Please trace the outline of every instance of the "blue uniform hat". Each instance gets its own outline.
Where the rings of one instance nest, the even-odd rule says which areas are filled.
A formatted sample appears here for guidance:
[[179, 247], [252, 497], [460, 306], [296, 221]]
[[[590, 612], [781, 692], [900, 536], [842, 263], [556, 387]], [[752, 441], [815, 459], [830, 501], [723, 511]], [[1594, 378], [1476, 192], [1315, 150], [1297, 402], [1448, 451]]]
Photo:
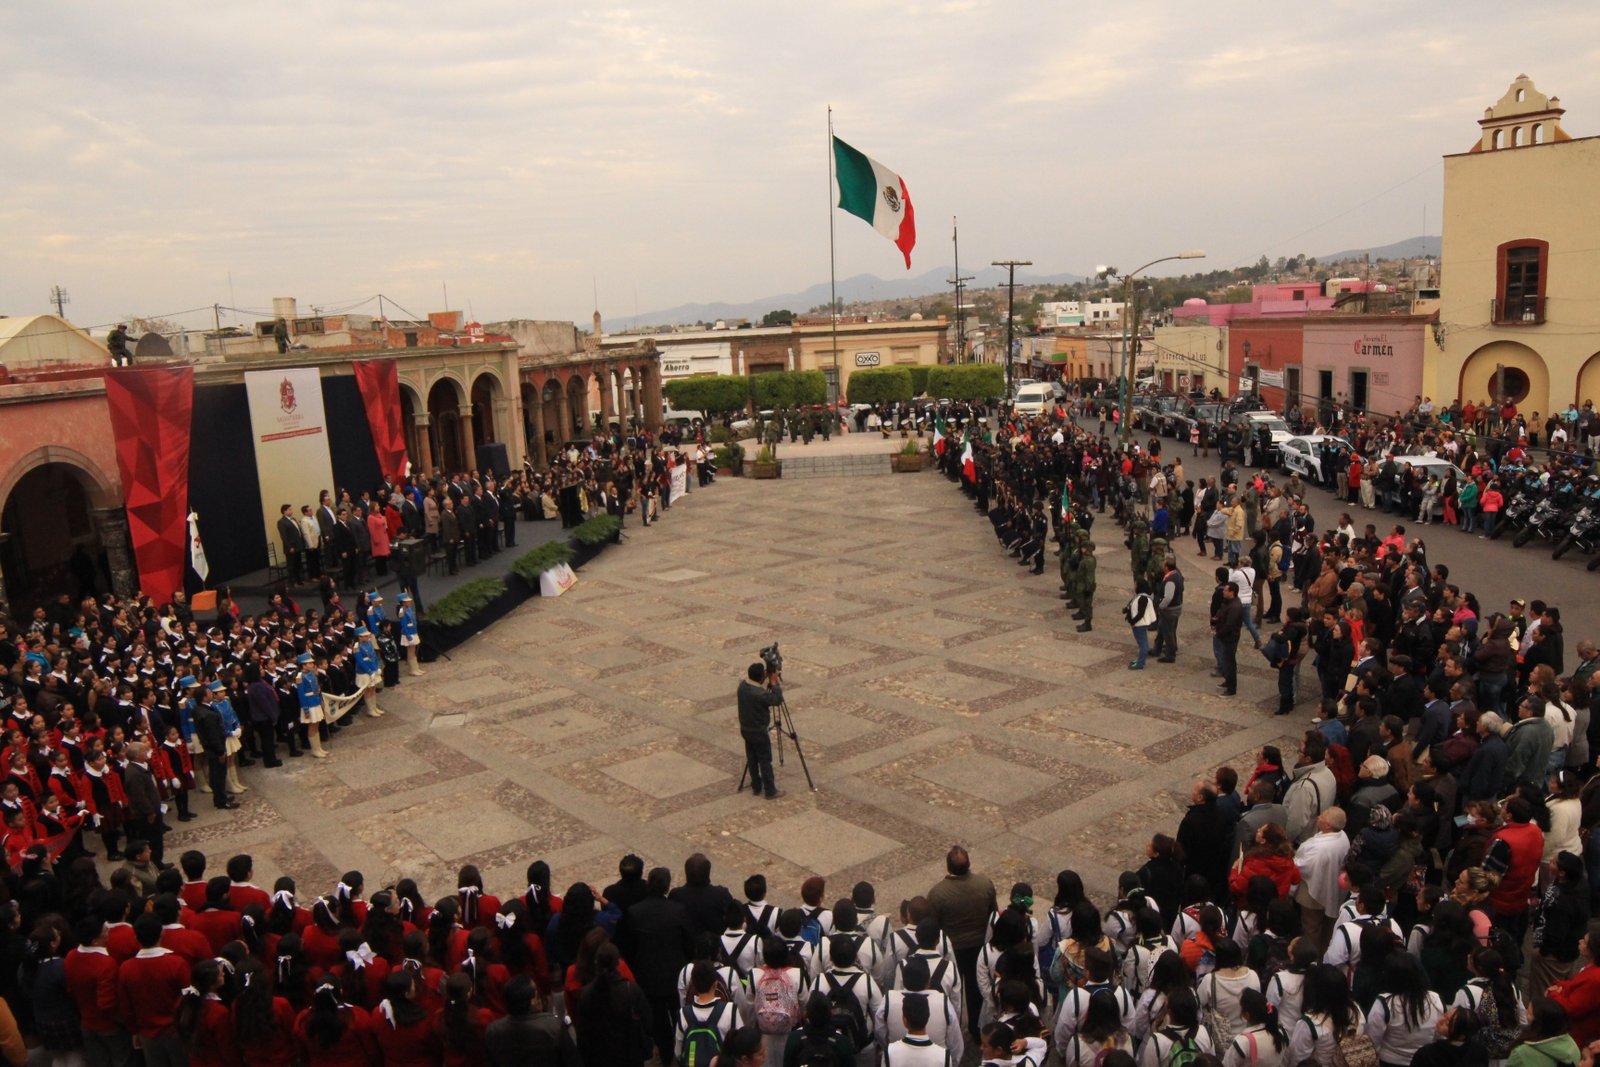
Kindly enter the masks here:
[[179, 688], [190, 688], [199, 686], [199, 682], [191, 675], [186, 675], [179, 679]]
[[411, 595], [407, 592], [401, 592], [398, 596], [398, 601], [404, 602], [408, 602], [412, 600]]
[[303, 666], [309, 665], [314, 662], [313, 657], [310, 653], [303, 653], [297, 657], [297, 663]]
[[208, 686], [210, 692], [217, 693], [224, 692], [225, 688], [220, 681], [214, 681]]
[[358, 638], [370, 636], [369, 630], [364, 626], [358, 626], [355, 630], [355, 634]]

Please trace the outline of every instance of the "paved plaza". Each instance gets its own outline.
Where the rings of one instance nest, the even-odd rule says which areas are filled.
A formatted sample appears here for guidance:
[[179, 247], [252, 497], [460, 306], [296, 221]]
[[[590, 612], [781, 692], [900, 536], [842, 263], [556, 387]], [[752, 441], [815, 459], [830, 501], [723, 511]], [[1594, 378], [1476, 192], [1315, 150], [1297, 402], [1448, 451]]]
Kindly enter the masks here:
[[[716, 880], [737, 887], [747, 874], [764, 871], [777, 899], [792, 902], [805, 875], [827, 875], [830, 899], [869, 878], [889, 908], [942, 877], [945, 848], [961, 841], [998, 885], [1026, 879], [1047, 899], [1059, 868], [1076, 868], [1097, 899], [1109, 900], [1119, 871], [1139, 866], [1150, 833], [1176, 827], [1192, 778], [1229, 762], [1247, 776], [1260, 744], [1292, 741], [1311, 711], [1274, 719], [1275, 680], [1244, 639], [1238, 698], [1216, 695], [1204, 622], [1210, 564], [1181, 553], [1191, 587], [1179, 664], [1128, 672], [1133, 643], [1118, 611], [1131, 592], [1126, 552], [1107, 519], [1101, 533], [1097, 630], [1079, 635], [1057, 599], [1053, 564], [1035, 577], [1000, 550], [987, 523], [951, 483], [934, 473], [780, 481], [726, 478], [687, 497], [648, 530], [630, 521], [626, 542], [585, 567], [576, 588], [558, 600], [536, 599], [381, 699], [389, 715], [340, 733], [327, 761], [291, 760], [279, 771], [246, 770], [249, 791], [239, 812], [217, 813], [197, 794], [198, 820], [168, 835], [168, 857], [195, 846], [220, 859], [240, 850], [256, 855], [258, 883], [288, 872], [304, 896], [328, 891], [346, 868], [363, 871], [369, 891], [410, 875], [430, 899], [454, 890], [459, 865], [478, 864], [491, 892], [520, 892], [528, 861], [548, 860], [558, 892], [577, 879], [606, 885], [625, 851], [675, 869], [696, 849], [713, 857]], [[792, 747], [777, 775], [787, 796], [769, 802], [735, 790], [743, 766], [733, 692], [758, 648], [781, 641], [790, 707], [818, 790], [809, 791]]]

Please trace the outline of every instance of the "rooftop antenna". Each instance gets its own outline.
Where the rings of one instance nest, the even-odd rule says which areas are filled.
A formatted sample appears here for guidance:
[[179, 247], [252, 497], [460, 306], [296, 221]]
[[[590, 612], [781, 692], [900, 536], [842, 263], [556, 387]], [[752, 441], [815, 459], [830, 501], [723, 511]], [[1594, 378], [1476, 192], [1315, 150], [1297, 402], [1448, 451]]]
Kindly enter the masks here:
[[57, 311], [57, 317], [64, 319], [64, 304], [70, 301], [70, 297], [66, 290], [58, 285], [52, 287], [49, 300], [55, 304]]

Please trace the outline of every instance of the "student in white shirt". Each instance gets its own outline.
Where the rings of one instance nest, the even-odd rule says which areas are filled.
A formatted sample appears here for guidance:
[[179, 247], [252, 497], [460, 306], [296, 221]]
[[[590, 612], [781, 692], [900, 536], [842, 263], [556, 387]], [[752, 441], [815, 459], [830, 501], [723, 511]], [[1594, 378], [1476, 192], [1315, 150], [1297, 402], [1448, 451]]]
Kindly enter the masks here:
[[742, 981], [746, 982], [760, 958], [761, 936], [751, 925], [746, 907], [736, 902], [727, 906], [723, 918], [725, 929], [719, 937], [721, 957], [727, 960], [738, 972]]
[[1306, 978], [1303, 1014], [1290, 1035], [1288, 1054], [1283, 1059], [1288, 1064], [1316, 1063], [1323, 1064], [1331, 1063], [1340, 1035], [1362, 1029], [1365, 1025], [1364, 1015], [1351, 997], [1344, 974], [1337, 968], [1318, 963], [1308, 972]]
[[1201, 1005], [1212, 1025], [1213, 1036], [1219, 1047], [1227, 1048], [1233, 1035], [1243, 1029], [1244, 1022], [1240, 1007], [1242, 995], [1248, 990], [1260, 990], [1260, 980], [1256, 972], [1244, 965], [1244, 954], [1236, 942], [1224, 939], [1215, 945], [1216, 969], [1199, 981], [1197, 991]]
[[682, 1002], [676, 1022], [675, 1047], [681, 1052], [690, 1033], [697, 1030], [713, 1030], [719, 1035], [715, 1043], [719, 1049], [731, 1031], [739, 1025], [739, 1012], [732, 1002], [717, 995], [717, 969], [710, 961], [702, 960], [690, 965], [690, 996]]
[[1260, 991], [1251, 988], [1241, 996], [1241, 1014], [1244, 1025], [1228, 1044], [1223, 1059], [1223, 1067], [1280, 1067], [1284, 1062], [1288, 1039], [1278, 1022], [1276, 1013]]
[[1428, 988], [1428, 978], [1419, 960], [1402, 952], [1392, 952], [1384, 962], [1382, 988], [1367, 1017], [1365, 1031], [1376, 1047], [1379, 1060], [1387, 1064], [1409, 1064], [1416, 1052], [1433, 1040], [1435, 1027], [1444, 1012], [1441, 997]]
[[890, 964], [879, 943], [859, 923], [857, 907], [849, 900], [839, 900], [832, 913], [832, 931], [824, 935], [817, 957], [831, 960], [831, 946], [834, 941], [843, 941], [852, 947], [852, 961], [881, 984], [888, 980]]
[[1139, 1067], [1164, 1067], [1172, 1061], [1176, 1051], [1193, 1050], [1214, 1054], [1215, 1048], [1207, 1031], [1200, 1023], [1199, 1003], [1192, 990], [1184, 986], [1170, 992], [1167, 997], [1165, 1022], [1149, 1034], [1140, 1047], [1137, 1059]]
[[953, 1062], [960, 1062], [964, 1049], [964, 1022], [961, 1017], [961, 1003], [950, 1000], [939, 988], [930, 986], [930, 973], [927, 960], [914, 957], [903, 965], [899, 975], [903, 982], [902, 988], [889, 990], [885, 995], [879, 1022], [887, 1040], [891, 1044], [908, 1035], [903, 1022], [903, 1004], [910, 999], [922, 999], [930, 1006], [926, 1032], [935, 1044], [949, 1049]]
[[1121, 967], [1122, 986], [1135, 998], [1141, 995], [1149, 982], [1151, 973], [1158, 958], [1167, 951], [1177, 952], [1180, 947], [1164, 931], [1159, 911], [1147, 905], [1135, 915], [1137, 936], [1123, 957]]
[[[694, 995], [693, 980], [695, 968], [701, 963], [707, 964], [713, 971], [713, 991], [726, 991], [726, 996], [735, 1010], [732, 1026], [742, 1025], [750, 1019], [750, 1004], [744, 976], [732, 965], [720, 962], [715, 958], [718, 951], [717, 942], [708, 934], [701, 934], [696, 942], [696, 959], [685, 966], [678, 977], [678, 995], [680, 1004], [688, 1004]], [[720, 983], [721, 990], [716, 990]]]
[[924, 997], [914, 997], [901, 1003], [901, 1018], [905, 1036], [886, 1045], [882, 1061], [883, 1067], [949, 1067], [956, 1062], [947, 1049], [934, 1042], [928, 1033], [930, 1010], [929, 1001]]
[[1296, 938], [1289, 946], [1289, 965], [1268, 977], [1263, 984], [1263, 992], [1268, 1002], [1275, 1010], [1279, 1026], [1288, 1034], [1292, 1033], [1302, 1014], [1305, 983], [1308, 972], [1318, 965], [1318, 954], [1316, 944], [1307, 938]]
[[1105, 1050], [1119, 1049], [1132, 1054], [1133, 1042], [1126, 1028], [1118, 1000], [1111, 989], [1099, 989], [1090, 997], [1087, 1008], [1071, 1036], [1064, 1042], [1058, 1042], [1057, 1047], [1063, 1067], [1095, 1067]]
[[822, 973], [814, 988], [832, 998], [838, 990], [854, 997], [861, 1010], [863, 1020], [868, 1028], [870, 1039], [866, 1046], [857, 1050], [856, 1056], [858, 1067], [873, 1067], [877, 1059], [878, 1051], [885, 1043], [885, 1032], [882, 1020], [885, 1012], [884, 995], [877, 983], [855, 963], [855, 946], [845, 939], [836, 939], [830, 942], [831, 966]]

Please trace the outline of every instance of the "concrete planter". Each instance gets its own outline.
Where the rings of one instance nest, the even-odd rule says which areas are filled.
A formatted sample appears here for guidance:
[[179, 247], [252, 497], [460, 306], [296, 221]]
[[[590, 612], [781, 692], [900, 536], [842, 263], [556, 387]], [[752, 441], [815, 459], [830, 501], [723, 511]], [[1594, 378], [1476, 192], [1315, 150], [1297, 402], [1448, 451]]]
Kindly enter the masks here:
[[892, 453], [891, 458], [891, 466], [893, 471], [899, 473], [908, 473], [919, 472], [927, 468], [926, 454], [907, 455], [902, 453]]
[[768, 463], [756, 462], [750, 463], [750, 476], [756, 479], [776, 479], [781, 477], [781, 460]]

